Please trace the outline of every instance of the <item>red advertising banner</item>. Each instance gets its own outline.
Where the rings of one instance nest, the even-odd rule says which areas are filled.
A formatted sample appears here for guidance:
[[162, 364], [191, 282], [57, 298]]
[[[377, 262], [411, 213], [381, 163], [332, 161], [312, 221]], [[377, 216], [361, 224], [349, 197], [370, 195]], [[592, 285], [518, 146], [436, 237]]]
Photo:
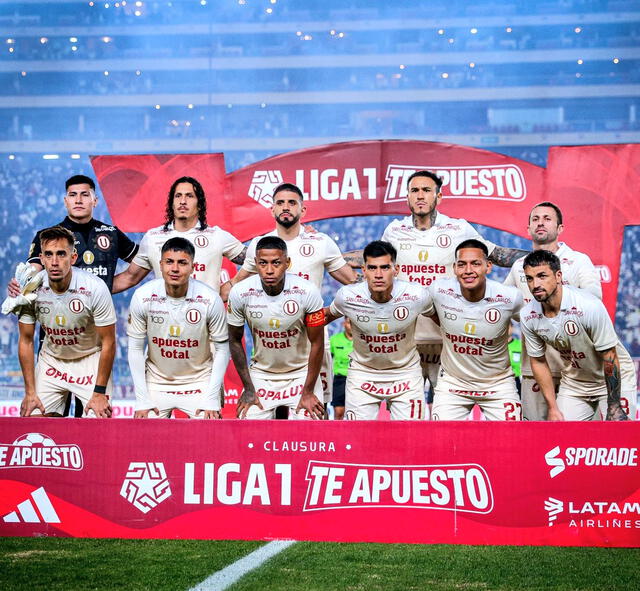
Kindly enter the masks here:
[[640, 546], [640, 472], [638, 465], [640, 426], [636, 423], [345, 422], [108, 420], [0, 419], [0, 536], [40, 535], [86, 537], [300, 540], [531, 545]]
[[116, 224], [125, 231], [141, 231], [160, 224], [163, 220], [167, 192], [173, 180], [182, 175], [195, 176], [204, 185], [208, 198], [210, 222], [222, 227], [244, 241], [273, 229], [274, 222], [269, 209], [273, 190], [280, 182], [294, 182], [304, 191], [307, 208], [306, 221], [349, 216], [390, 214], [407, 215], [406, 196], [406, 178], [417, 169], [431, 169], [442, 177], [444, 200], [440, 207], [444, 214], [482, 224], [525, 237], [529, 211], [538, 202], [550, 200], [560, 205], [564, 215], [564, 231], [561, 238], [573, 248], [587, 253], [601, 270], [604, 301], [612, 316], [615, 311], [623, 230], [625, 225], [640, 224], [640, 201], [634, 192], [640, 180], [640, 144], [594, 146], [551, 147], [547, 169], [491, 151], [443, 143], [395, 140], [343, 143], [309, 148], [269, 158], [225, 175], [222, 155], [96, 156], [92, 161], [101, 188]]

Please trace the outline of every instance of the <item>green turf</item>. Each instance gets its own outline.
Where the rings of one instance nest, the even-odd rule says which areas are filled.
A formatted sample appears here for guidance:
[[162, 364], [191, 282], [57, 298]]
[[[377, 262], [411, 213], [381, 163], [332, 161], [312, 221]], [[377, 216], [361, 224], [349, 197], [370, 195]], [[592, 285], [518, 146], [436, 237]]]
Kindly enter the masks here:
[[31, 590], [64, 591], [80, 591], [116, 589], [131, 590], [182, 590], [187, 589], [208, 577], [211, 573], [222, 568], [254, 550], [264, 543], [260, 542], [170, 540], [88, 540], [61, 538], [0, 538], [0, 590], [13, 591]]
[[[502, 590], [631, 591], [640, 588], [640, 549], [447, 546], [443, 545], [429, 546], [414, 545], [298, 543], [278, 555], [262, 567], [248, 574], [231, 589], [235, 591], [255, 590], [318, 591]], [[261, 542], [157, 540], [147, 541], [125, 540], [80, 540], [53, 538], [0, 538], [0, 589], [13, 591], [45, 589], [51, 591], [126, 589], [131, 590], [185, 590], [260, 546]]]
[[262, 568], [248, 574], [229, 590], [234, 591], [252, 590], [323, 591], [496, 590], [566, 590], [629, 591], [640, 589], [640, 549], [458, 546], [444, 545], [429, 546], [412, 545], [299, 543], [274, 558]]

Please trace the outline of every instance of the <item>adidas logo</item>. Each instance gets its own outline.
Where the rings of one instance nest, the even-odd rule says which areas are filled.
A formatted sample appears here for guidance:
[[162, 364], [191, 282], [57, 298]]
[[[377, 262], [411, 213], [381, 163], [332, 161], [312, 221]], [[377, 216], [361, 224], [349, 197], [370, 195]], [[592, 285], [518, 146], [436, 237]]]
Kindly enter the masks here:
[[3, 521], [7, 523], [59, 523], [61, 522], [50, 500], [43, 487], [41, 487], [31, 493], [30, 497], [17, 505], [17, 510], [9, 513], [3, 516]]

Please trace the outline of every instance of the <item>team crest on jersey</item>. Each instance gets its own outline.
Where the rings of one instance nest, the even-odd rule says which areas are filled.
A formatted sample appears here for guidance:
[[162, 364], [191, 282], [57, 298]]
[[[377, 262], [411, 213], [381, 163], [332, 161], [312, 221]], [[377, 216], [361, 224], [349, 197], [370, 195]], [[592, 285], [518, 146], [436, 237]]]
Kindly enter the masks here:
[[81, 313], [84, 309], [84, 305], [82, 301], [78, 298], [74, 298], [69, 301], [68, 306], [71, 311], [77, 314]]
[[186, 315], [185, 314], [186, 319], [190, 324], [194, 325], [199, 323], [201, 319], [201, 311], [195, 308], [190, 308], [192, 309], [187, 310]]
[[280, 327], [281, 323], [280, 319], [276, 318], [270, 318], [268, 322], [270, 328], [275, 329], [281, 328]]
[[418, 257], [419, 261], [424, 262], [422, 263], [427, 262], [428, 258], [429, 258], [429, 254], [427, 250], [421, 250], [420, 252], [419, 250]]
[[444, 248], [449, 248], [451, 244], [451, 237], [447, 234], [440, 234], [436, 239], [436, 243], [439, 247]]
[[100, 234], [96, 239], [96, 243], [99, 248], [104, 251], [108, 250], [110, 248], [111, 244], [111, 239], [107, 236], [103, 234]]
[[283, 305], [283, 310], [287, 315], [292, 316], [296, 315], [299, 310], [299, 303], [294, 300], [286, 300]]
[[94, 254], [89, 250], [87, 250], [83, 253], [82, 257], [85, 264], [89, 265], [93, 263], [95, 259], [95, 258]]
[[406, 319], [409, 315], [409, 309], [405, 306], [399, 306], [394, 309], [393, 314], [393, 315], [396, 320], [402, 321]]
[[575, 321], [571, 320], [569, 320], [564, 323], [564, 330], [567, 335], [574, 336], [578, 334], [580, 330], [578, 325]]
[[63, 315], [56, 315], [55, 318], [55, 322], [57, 325], [62, 327], [66, 325], [66, 317]]
[[181, 334], [181, 327], [178, 325], [170, 325], [169, 328], [169, 335], [173, 337], [179, 337]]
[[302, 256], [309, 257], [313, 255], [315, 251], [314, 247], [312, 245], [308, 244], [302, 244], [300, 247], [299, 251]]
[[209, 242], [208, 238], [205, 236], [200, 234], [195, 237], [193, 242], [196, 246], [200, 248], [204, 248], [208, 246]]
[[386, 333], [389, 331], [389, 327], [388, 323], [383, 322], [379, 322], [377, 325], [377, 331], [382, 334]]
[[476, 334], [476, 326], [475, 324], [470, 322], [466, 322], [464, 326], [464, 330], [465, 334], [472, 335]]
[[499, 310], [495, 308], [489, 308], [485, 313], [485, 319], [488, 323], [493, 324], [497, 323], [500, 319], [501, 318], [501, 314]]

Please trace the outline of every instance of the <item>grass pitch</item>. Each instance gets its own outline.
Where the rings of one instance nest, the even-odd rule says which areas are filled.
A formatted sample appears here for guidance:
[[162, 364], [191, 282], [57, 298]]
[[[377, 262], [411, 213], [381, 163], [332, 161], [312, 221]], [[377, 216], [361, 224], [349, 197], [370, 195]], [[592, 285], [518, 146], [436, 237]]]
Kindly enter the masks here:
[[[249, 573], [230, 589], [234, 591], [258, 590], [317, 591], [501, 590], [626, 591], [640, 588], [640, 549], [457, 546], [438, 545], [297, 543], [261, 567]], [[53, 591], [125, 589], [129, 590], [186, 590], [259, 547], [261, 542], [169, 540], [89, 540], [45, 538], [0, 538], [0, 588], [14, 591], [47, 589]]]

